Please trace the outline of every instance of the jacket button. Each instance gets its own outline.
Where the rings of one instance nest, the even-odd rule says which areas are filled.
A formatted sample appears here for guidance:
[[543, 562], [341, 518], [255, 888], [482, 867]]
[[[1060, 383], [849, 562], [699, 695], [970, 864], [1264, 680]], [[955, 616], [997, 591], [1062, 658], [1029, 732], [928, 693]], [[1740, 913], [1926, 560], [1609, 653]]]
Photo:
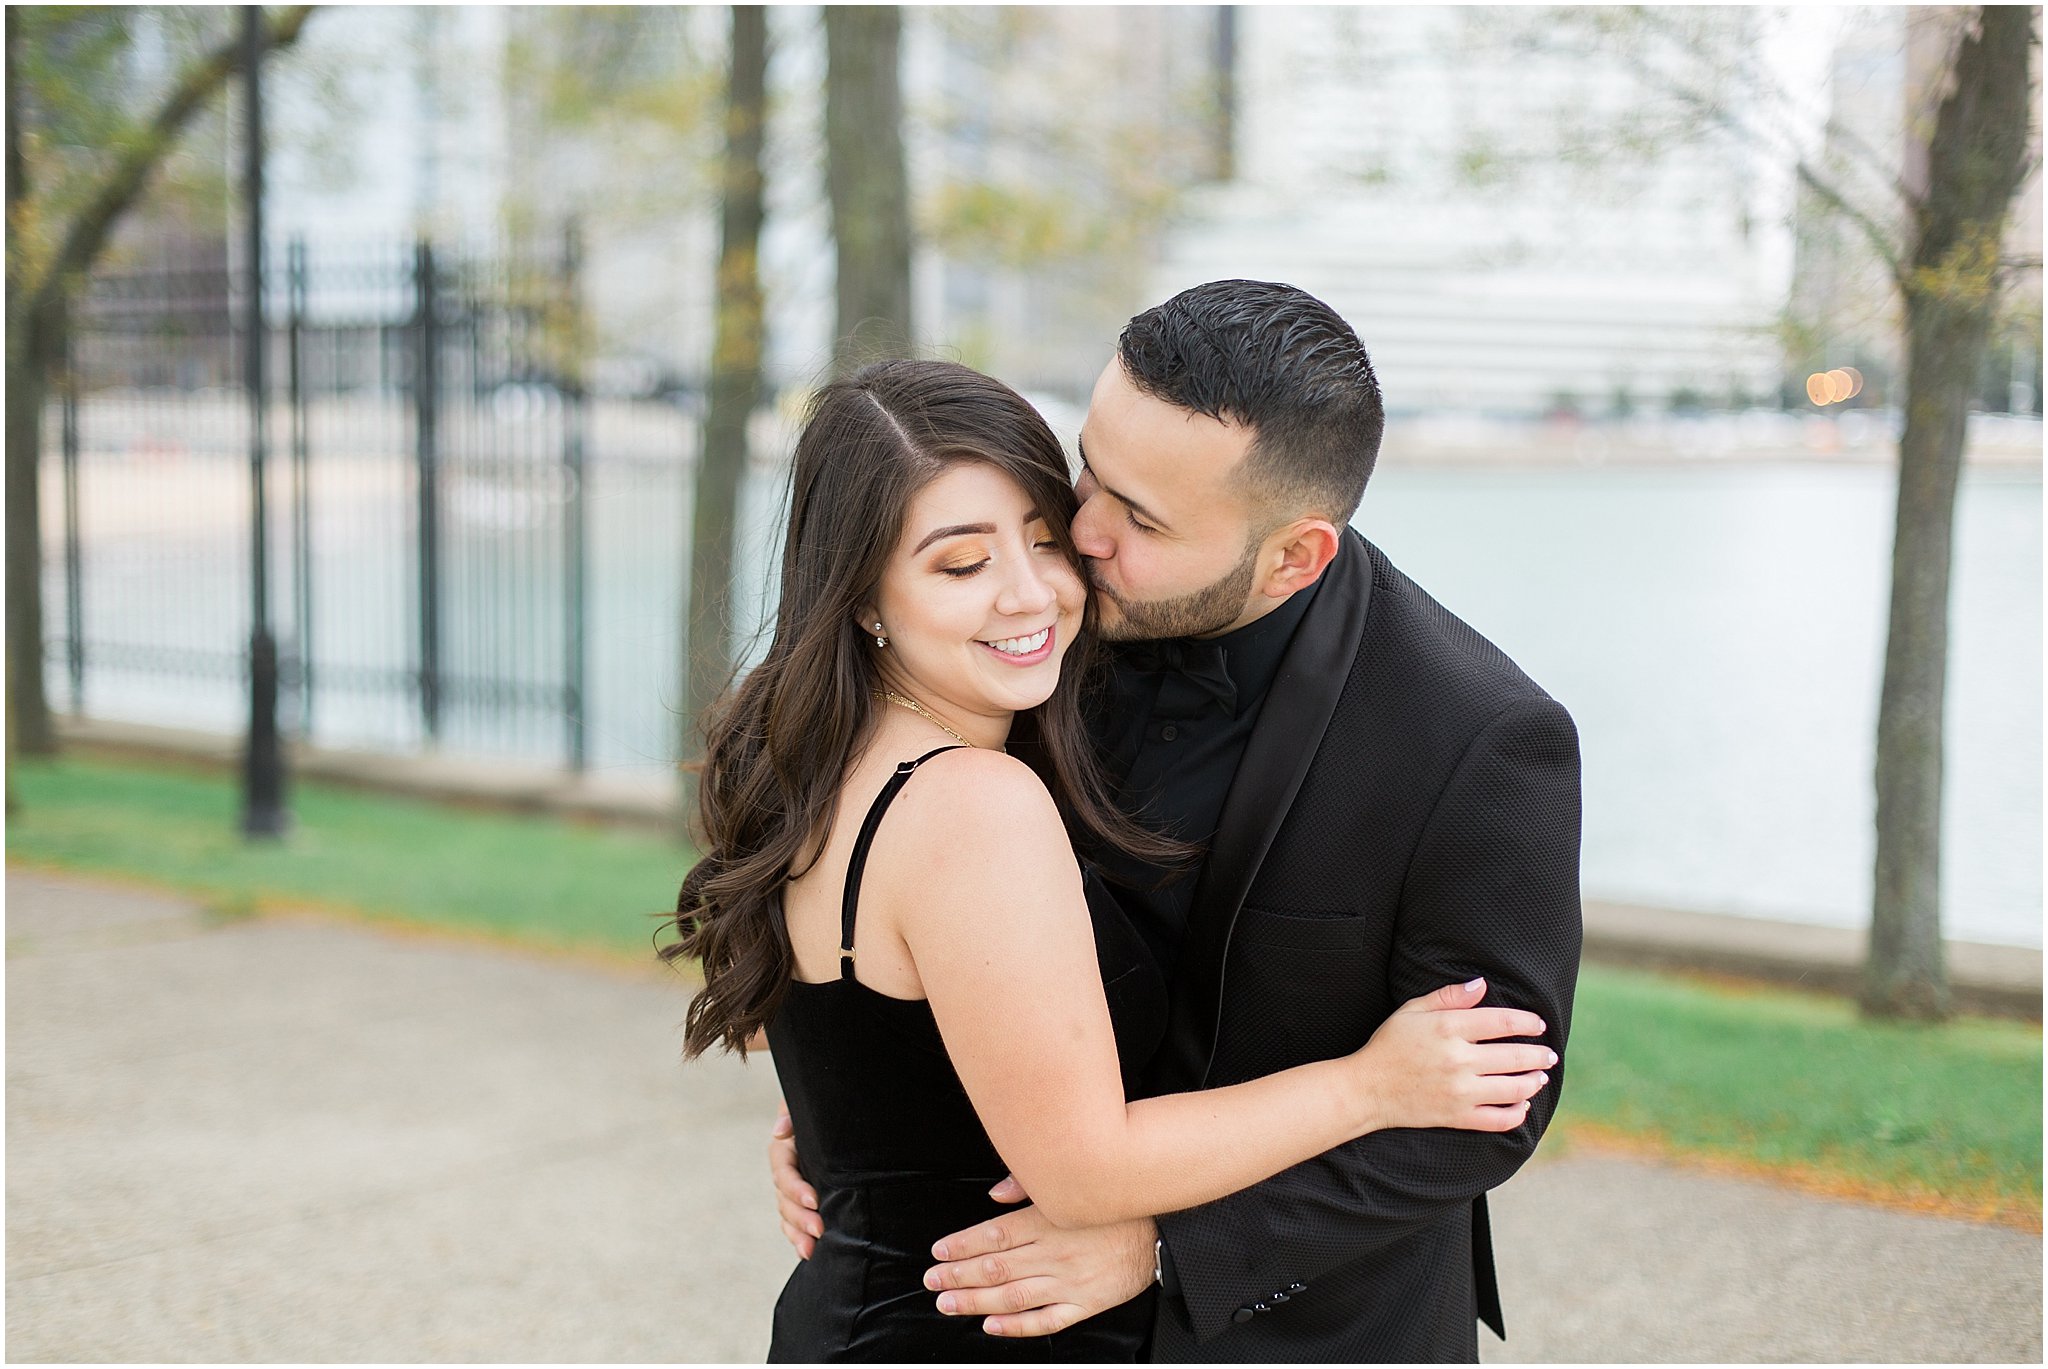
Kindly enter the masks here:
[[1292, 1293], [1297, 1293], [1305, 1291], [1307, 1285], [1297, 1282], [1289, 1284], [1287, 1292]]
[[1290, 1301], [1290, 1295], [1285, 1292], [1277, 1292], [1269, 1296], [1269, 1302], [1276, 1304], [1282, 1304]]
[[1233, 1322], [1242, 1324], [1252, 1319], [1254, 1315], [1252, 1307], [1245, 1306], [1237, 1309], [1232, 1315]]

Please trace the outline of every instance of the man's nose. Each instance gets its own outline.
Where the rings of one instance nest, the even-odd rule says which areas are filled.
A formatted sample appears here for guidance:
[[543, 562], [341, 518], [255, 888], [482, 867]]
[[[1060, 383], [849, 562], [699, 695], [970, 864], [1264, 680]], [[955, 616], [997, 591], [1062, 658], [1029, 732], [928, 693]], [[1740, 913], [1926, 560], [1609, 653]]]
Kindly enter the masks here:
[[1091, 492], [1085, 496], [1071, 523], [1071, 533], [1077, 549], [1083, 555], [1092, 559], [1108, 559], [1114, 551], [1114, 541], [1104, 534], [1105, 522], [1104, 514], [1097, 511], [1103, 508], [1104, 500], [1092, 495], [1092, 484], [1085, 475], [1082, 482], [1076, 486], [1078, 495], [1085, 489]]

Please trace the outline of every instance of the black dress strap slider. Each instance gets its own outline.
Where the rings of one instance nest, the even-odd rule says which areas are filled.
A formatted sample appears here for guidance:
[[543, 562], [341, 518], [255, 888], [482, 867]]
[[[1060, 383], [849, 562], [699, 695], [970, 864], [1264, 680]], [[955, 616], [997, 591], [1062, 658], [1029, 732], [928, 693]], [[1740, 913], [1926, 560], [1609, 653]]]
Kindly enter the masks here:
[[871, 843], [887, 808], [915, 770], [936, 755], [962, 747], [951, 745], [936, 748], [912, 760], [899, 763], [867, 812], [850, 857], [842, 897], [841, 980], [855, 979], [855, 924], [859, 889]]

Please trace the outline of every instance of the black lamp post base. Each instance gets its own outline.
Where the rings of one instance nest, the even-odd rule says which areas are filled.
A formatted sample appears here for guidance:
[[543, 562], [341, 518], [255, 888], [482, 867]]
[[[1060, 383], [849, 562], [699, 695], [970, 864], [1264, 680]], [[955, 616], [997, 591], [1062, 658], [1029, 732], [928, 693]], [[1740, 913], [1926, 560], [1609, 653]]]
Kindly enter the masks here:
[[244, 804], [240, 828], [247, 837], [282, 837], [291, 827], [291, 817], [284, 805], [284, 764], [277, 724], [278, 664], [275, 641], [267, 631], [257, 630], [251, 639], [251, 720], [244, 760]]

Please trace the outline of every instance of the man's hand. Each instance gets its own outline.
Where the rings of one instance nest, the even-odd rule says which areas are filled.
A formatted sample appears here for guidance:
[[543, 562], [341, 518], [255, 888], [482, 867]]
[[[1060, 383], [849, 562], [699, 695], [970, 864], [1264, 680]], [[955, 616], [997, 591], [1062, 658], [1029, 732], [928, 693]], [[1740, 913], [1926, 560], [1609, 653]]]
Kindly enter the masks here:
[[823, 1235], [823, 1223], [817, 1212], [817, 1193], [804, 1179], [799, 1166], [792, 1122], [785, 1102], [772, 1129], [768, 1149], [769, 1164], [776, 1195], [782, 1232], [800, 1257], [808, 1261], [814, 1251], [816, 1238]]
[[[1064, 1229], [1053, 1226], [1035, 1207], [1026, 1207], [942, 1239], [933, 1246], [933, 1256], [945, 1261], [925, 1273], [925, 1287], [939, 1292], [938, 1310], [951, 1315], [983, 1315], [986, 1334], [1010, 1337], [1046, 1336], [1132, 1299], [1152, 1283], [1157, 1229], [1150, 1217], [1091, 1228]], [[1022, 1201], [1025, 1195], [1011, 1178], [992, 1192], [1001, 1201]]]

